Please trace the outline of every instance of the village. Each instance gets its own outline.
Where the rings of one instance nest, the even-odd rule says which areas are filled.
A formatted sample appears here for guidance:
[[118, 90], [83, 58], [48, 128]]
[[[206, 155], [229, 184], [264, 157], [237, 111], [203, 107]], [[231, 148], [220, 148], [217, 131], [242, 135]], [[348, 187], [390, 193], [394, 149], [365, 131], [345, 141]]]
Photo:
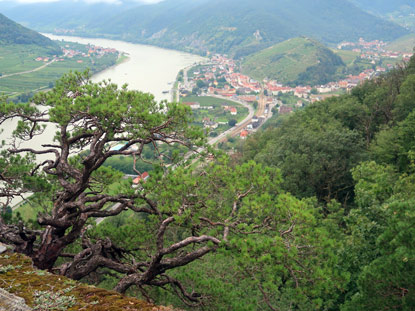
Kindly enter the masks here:
[[44, 62], [46, 63], [52, 61], [58, 61], [62, 62], [66, 59], [80, 58], [76, 61], [80, 64], [84, 62], [81, 58], [102, 58], [103, 56], [111, 54], [117, 54], [119, 53], [116, 49], [112, 48], [105, 48], [89, 44], [84, 46], [77, 44], [66, 44], [61, 48], [63, 55], [59, 56], [55, 55], [52, 57], [44, 57], [40, 56], [35, 59], [35, 61], [40, 62]]
[[[396, 59], [396, 62], [409, 60], [413, 53], [393, 52], [385, 50], [385, 43], [377, 40], [369, 42], [360, 39], [357, 43], [347, 42], [338, 45], [338, 50], [350, 50], [356, 53], [360, 53], [360, 58], [369, 60], [373, 67], [365, 70], [356, 75], [349, 75], [342, 80], [330, 82], [324, 85], [304, 86], [291, 87], [274, 80], [265, 79], [261, 82], [241, 73], [237, 61], [225, 55], [216, 54], [211, 56], [209, 62], [190, 68], [184, 75], [185, 81], [179, 85], [179, 94], [185, 104], [194, 109], [207, 109], [196, 102], [186, 102], [186, 97], [193, 95], [228, 98], [234, 101], [251, 105], [257, 110], [256, 116], [241, 129], [239, 129], [238, 135], [241, 139], [245, 139], [249, 133], [256, 130], [267, 119], [271, 117], [273, 112], [279, 115], [289, 114], [295, 110], [330, 97], [349, 92], [355, 87], [367, 80], [371, 79], [394, 68], [394, 65], [388, 63], [385, 67], [379, 65], [381, 59]], [[204, 122], [205, 128], [215, 128], [218, 124], [207, 118]], [[230, 109], [226, 104], [223, 109]], [[288, 97], [290, 101], [285, 100]]]

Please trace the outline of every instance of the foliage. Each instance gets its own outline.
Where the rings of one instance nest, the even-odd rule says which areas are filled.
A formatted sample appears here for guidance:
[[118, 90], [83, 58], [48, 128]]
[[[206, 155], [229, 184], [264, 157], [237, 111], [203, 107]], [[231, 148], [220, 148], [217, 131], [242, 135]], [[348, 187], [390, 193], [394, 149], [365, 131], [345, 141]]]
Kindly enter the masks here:
[[[286, 308], [291, 305], [300, 308], [322, 307], [332, 305], [331, 299], [336, 296], [347, 278], [347, 274], [340, 273], [334, 268], [338, 260], [335, 252], [323, 254], [319, 251], [337, 243], [329, 235], [329, 227], [316, 211], [313, 202], [299, 201], [290, 195], [281, 193], [279, 189], [281, 178], [278, 170], [267, 168], [251, 162], [232, 168], [227, 161], [206, 166], [197, 176], [190, 177], [184, 172], [176, 171], [170, 175], [168, 183], [150, 185], [148, 181], [144, 186], [145, 190], [152, 186], [165, 196], [166, 208], [170, 208], [180, 202], [187, 193], [192, 193], [195, 199], [200, 200], [200, 205], [189, 206], [191, 211], [183, 213], [176, 225], [172, 223], [165, 234], [166, 242], [179, 236], [186, 236], [187, 230], [197, 230], [201, 236], [208, 233], [222, 239], [222, 243], [216, 251], [203, 257], [200, 262], [195, 262], [171, 272], [171, 277], [182, 280], [182, 284], [196, 295], [202, 294], [203, 302], [201, 306], [193, 305], [192, 310], [251, 310], [259, 305], [265, 308]], [[107, 221], [94, 232], [94, 236], [108, 236], [122, 247], [132, 251], [137, 259], [154, 247], [151, 238], [156, 219], [125, 215]], [[180, 302], [174, 296], [153, 288], [146, 293], [162, 303]], [[105, 285], [110, 286], [115, 282], [106, 276]], [[136, 250], [136, 245], [140, 245], [140, 250]], [[180, 184], [180, 190], [175, 188]]]
[[[57, 310], [64, 311], [71, 307], [75, 304], [76, 300], [77, 299], [73, 296], [62, 295], [68, 291], [64, 290], [62, 293], [58, 292], [44, 291], [34, 291], [35, 301], [35, 305], [34, 310], [40, 311], [53, 310]], [[72, 290], [72, 288], [68, 288], [67, 290]]]
[[[16, 245], [16, 251], [30, 255], [36, 266], [78, 280], [96, 280], [121, 292], [138, 293], [147, 299], [160, 297], [160, 293], [170, 290], [184, 303], [194, 308], [202, 308], [209, 303], [209, 295], [213, 292], [206, 282], [218, 283], [221, 289], [227, 286], [217, 274], [206, 280], [197, 280], [190, 274], [203, 272], [198, 260], [214, 258], [217, 251], [222, 264], [230, 259], [236, 266], [227, 268], [227, 276], [237, 275], [256, 294], [247, 307], [259, 302], [265, 308], [286, 308], [291, 304], [303, 308], [330, 306], [347, 278], [347, 274], [338, 273], [335, 268], [338, 259], [335, 252], [320, 254], [320, 250], [336, 243], [329, 235], [331, 229], [321, 217], [313, 202], [299, 200], [281, 190], [282, 177], [279, 170], [250, 161], [236, 166], [227, 158], [219, 158], [201, 166], [185, 166], [184, 152], [167, 168], [161, 157], [165, 145], [179, 144], [191, 149], [205, 141], [199, 130], [191, 126], [190, 108], [177, 103], [155, 102], [151, 95], [128, 90], [106, 82], [96, 84], [91, 82], [87, 74], [69, 74], [58, 81], [51, 92], [37, 94], [33, 100], [37, 106], [4, 101], [1, 105], [1, 122], [16, 117], [20, 118], [11, 141], [6, 141], [0, 164], [3, 179], [2, 196], [10, 198], [29, 192], [36, 192], [36, 197], [45, 207], [37, 217], [36, 226], [20, 226], [0, 219], [0, 240]], [[150, 179], [133, 188], [130, 179], [122, 179], [122, 174], [103, 164], [110, 158], [133, 157], [134, 162], [149, 161], [153, 163]], [[43, 124], [52, 125], [56, 128], [54, 141], [42, 144], [43, 149], [32, 146], [27, 147], [16, 144], [21, 140], [30, 140], [48, 129]], [[236, 283], [234, 294], [219, 298], [209, 307], [218, 310], [218, 305], [240, 307], [241, 303], [230, 301], [243, 288]], [[35, 156], [48, 155], [41, 163], [37, 163]], [[211, 271], [213, 262], [209, 262], [206, 267]], [[147, 151], [159, 156], [148, 157]], [[335, 285], [337, 290], [326, 290]], [[101, 224], [99, 218], [107, 218]], [[51, 303], [58, 304], [56, 297]], [[43, 293], [41, 297], [52, 297]]]
[[[317, 197], [323, 218], [331, 235], [339, 244], [336, 253], [339, 270], [346, 275], [343, 292], [333, 299], [333, 309], [350, 310], [412, 310], [414, 301], [413, 288], [415, 246], [413, 242], [413, 194], [415, 190], [415, 161], [413, 141], [414, 134], [413, 79], [415, 59], [413, 57], [407, 65], [356, 88], [349, 94], [314, 104], [290, 116], [275, 119], [266, 129], [250, 138], [242, 149], [243, 160], [254, 159], [261, 163], [280, 168], [285, 179], [282, 186], [298, 197]], [[361, 162], [367, 159], [373, 160], [368, 162]]]
[[414, 175], [403, 175], [399, 176], [389, 167], [384, 167], [373, 162], [363, 164], [355, 170], [354, 177], [359, 180], [356, 186], [358, 207], [347, 219], [351, 231], [350, 246], [344, 261], [349, 264], [356, 262], [355, 273], [357, 277], [355, 288], [349, 292], [355, 293], [342, 310], [386, 310], [393, 308], [400, 310], [408, 310], [412, 308], [415, 297], [413, 280], [415, 268], [414, 263], [415, 246], [413, 242], [414, 229], [413, 231], [414, 202], [411, 194], [414, 188]]

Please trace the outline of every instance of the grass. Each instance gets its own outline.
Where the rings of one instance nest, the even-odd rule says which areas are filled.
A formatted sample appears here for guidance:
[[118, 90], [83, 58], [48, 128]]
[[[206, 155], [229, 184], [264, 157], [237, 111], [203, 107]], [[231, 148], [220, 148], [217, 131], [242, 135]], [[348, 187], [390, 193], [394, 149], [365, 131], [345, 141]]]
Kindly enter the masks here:
[[47, 55], [47, 50], [34, 45], [8, 45], [6, 46], [0, 46], [0, 73], [3, 75], [21, 72], [31, 70], [41, 66], [43, 63], [34, 60], [38, 57], [49, 57], [52, 55]]
[[118, 58], [116, 62], [117, 65], [127, 61], [129, 60], [129, 58], [126, 54], [122, 53], [124, 54], [121, 54]]
[[275, 45], [252, 55], [247, 57], [242, 66], [242, 71], [255, 79], [260, 81], [264, 78], [276, 79], [281, 82], [287, 82], [296, 80], [299, 74], [303, 72], [309, 67], [317, 64], [318, 60], [317, 55], [318, 49], [314, 43], [305, 38], [294, 38]]
[[342, 50], [332, 49], [332, 51], [336, 54], [341, 57], [346, 66], [348, 66], [353, 65], [353, 64], [358, 56], [360, 55], [359, 53], [347, 50]]
[[[220, 132], [225, 131], [231, 127], [227, 124], [229, 120], [234, 119], [238, 122], [242, 121], [249, 113], [248, 109], [232, 101], [206, 96], [188, 96], [180, 100], [183, 102], [198, 102], [202, 106], [213, 106], [213, 109], [209, 110], [205, 109], [198, 109], [193, 111], [194, 115], [194, 122], [202, 126], [203, 118], [209, 118], [213, 121], [226, 123], [226, 125], [220, 125], [216, 131]], [[229, 111], [225, 112], [223, 107], [224, 105], [235, 107], [238, 111], [236, 116], [231, 115]]]
[[388, 44], [386, 48], [391, 51], [399, 51], [409, 53], [413, 52], [413, 50], [415, 46], [415, 34], [411, 34], [407, 35], [400, 38]]

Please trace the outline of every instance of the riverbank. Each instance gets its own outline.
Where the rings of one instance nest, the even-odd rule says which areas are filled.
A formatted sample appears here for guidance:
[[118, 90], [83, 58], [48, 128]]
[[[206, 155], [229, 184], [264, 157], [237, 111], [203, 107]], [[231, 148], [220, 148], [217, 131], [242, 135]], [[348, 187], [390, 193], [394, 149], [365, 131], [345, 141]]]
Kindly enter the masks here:
[[123, 61], [93, 76], [92, 79], [95, 82], [111, 79], [112, 82], [121, 85], [128, 84], [129, 89], [139, 90], [144, 92], [148, 92], [154, 95], [157, 101], [164, 100], [171, 100], [171, 96], [170, 92], [163, 94], [163, 92], [172, 88], [172, 84], [180, 70], [201, 61], [206, 60], [197, 55], [147, 45], [135, 44], [123, 41], [95, 38], [89, 38], [66, 36], [60, 36], [45, 34], [50, 38], [56, 40], [61, 40], [101, 46], [108, 48], [113, 48], [124, 53], [129, 57], [129, 61]]

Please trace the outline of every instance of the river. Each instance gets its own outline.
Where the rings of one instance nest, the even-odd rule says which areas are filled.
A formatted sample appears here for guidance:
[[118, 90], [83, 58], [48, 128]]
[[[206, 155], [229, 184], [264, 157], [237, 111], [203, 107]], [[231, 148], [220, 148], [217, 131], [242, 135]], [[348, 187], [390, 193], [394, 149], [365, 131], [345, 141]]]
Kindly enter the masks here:
[[197, 55], [145, 45], [129, 43], [128, 42], [96, 38], [86, 38], [45, 34], [48, 37], [54, 40], [62, 40], [87, 44], [91, 44], [107, 48], [114, 48], [129, 55], [129, 60], [118, 65], [107, 69], [93, 76], [93, 81], [96, 82], [106, 79], [111, 79], [111, 81], [119, 85], [128, 84], [130, 89], [138, 90], [154, 94], [156, 99], [160, 100], [164, 99], [171, 100], [171, 94], [163, 94], [163, 91], [170, 91], [178, 73], [182, 69], [190, 65], [206, 60]]

